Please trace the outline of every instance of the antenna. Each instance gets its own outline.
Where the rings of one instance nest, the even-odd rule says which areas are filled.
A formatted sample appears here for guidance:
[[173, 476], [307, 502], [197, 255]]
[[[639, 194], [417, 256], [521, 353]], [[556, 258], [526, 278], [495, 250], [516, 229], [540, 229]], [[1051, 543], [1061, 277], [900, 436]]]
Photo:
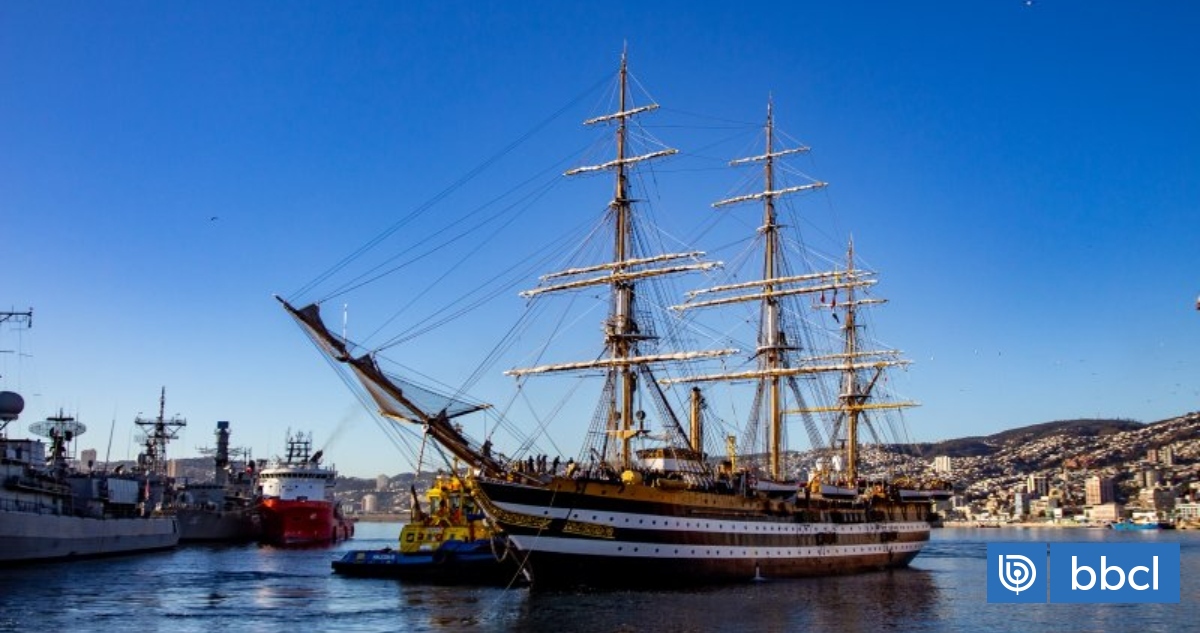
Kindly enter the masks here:
[[[9, 423], [17, 419], [25, 406], [24, 399], [17, 393], [0, 389], [0, 436], [3, 436], [4, 430]], [[32, 309], [27, 313], [0, 312], [0, 323], [13, 319], [24, 319], [27, 323], [31, 323]], [[0, 353], [17, 353], [19, 358], [24, 355], [18, 350], [0, 350]]]
[[177, 416], [169, 419], [165, 417], [165, 385], [160, 392], [160, 410], [157, 419], [149, 419], [138, 416], [134, 421], [135, 425], [143, 428], [146, 451], [146, 462], [144, 466], [148, 472], [162, 472], [165, 468], [167, 441], [178, 439], [178, 429], [186, 425], [186, 420]]
[[[12, 321], [16, 324], [24, 324], [26, 329], [32, 328], [32, 318], [33, 310], [31, 307], [27, 312], [4, 311], [0, 311], [0, 323]], [[14, 351], [18, 358], [25, 356], [19, 349]], [[0, 350], [0, 353], [9, 353], [15, 350]], [[10, 420], [5, 420], [0, 426], [2, 429]]]
[[115, 431], [116, 415], [116, 411], [114, 406], [114, 415], [110, 427], [110, 433], [105, 458], [105, 469], [107, 469], [110, 463], [111, 447]]

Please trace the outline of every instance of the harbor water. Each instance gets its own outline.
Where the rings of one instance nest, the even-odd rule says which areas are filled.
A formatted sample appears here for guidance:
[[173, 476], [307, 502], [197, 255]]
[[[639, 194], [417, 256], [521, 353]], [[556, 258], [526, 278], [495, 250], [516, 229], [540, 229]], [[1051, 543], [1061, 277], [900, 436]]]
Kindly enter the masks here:
[[[360, 523], [355, 539], [324, 549], [280, 549], [263, 546], [184, 546], [169, 552], [112, 558], [0, 568], [0, 631], [112, 630], [194, 632], [333, 630], [338, 631], [832, 631], [845, 633], [984, 630], [993, 633], [1045, 630], [1080, 631], [1192, 631], [1200, 620], [1200, 531], [1121, 532], [1099, 529], [935, 529], [930, 543], [909, 569], [832, 578], [776, 581], [681, 591], [531, 593], [525, 589], [432, 586], [384, 579], [345, 578], [331, 573], [330, 562], [345, 550], [393, 546], [399, 523]], [[1123, 541], [1179, 542], [1182, 559], [1180, 604], [987, 604], [986, 599], [986, 544], [999, 541]]]

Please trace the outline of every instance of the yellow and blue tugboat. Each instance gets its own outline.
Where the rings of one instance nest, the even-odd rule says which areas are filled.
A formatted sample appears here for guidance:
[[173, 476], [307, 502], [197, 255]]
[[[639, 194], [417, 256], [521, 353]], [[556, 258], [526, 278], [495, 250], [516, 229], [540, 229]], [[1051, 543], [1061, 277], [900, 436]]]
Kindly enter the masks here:
[[401, 528], [398, 547], [373, 550], [352, 550], [331, 564], [336, 573], [352, 576], [401, 578], [448, 584], [491, 584], [506, 585], [519, 578], [515, 555], [507, 553], [505, 542], [494, 534], [459, 477], [452, 475], [438, 475], [427, 492], [428, 513], [422, 509], [414, 486], [411, 520]]

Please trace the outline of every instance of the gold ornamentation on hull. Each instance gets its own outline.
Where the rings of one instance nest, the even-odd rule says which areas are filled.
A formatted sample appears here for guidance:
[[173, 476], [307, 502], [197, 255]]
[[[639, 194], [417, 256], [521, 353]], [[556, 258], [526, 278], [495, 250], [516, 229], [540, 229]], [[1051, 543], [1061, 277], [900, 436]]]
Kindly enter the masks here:
[[547, 517], [539, 517], [507, 511], [498, 507], [484, 495], [477, 495], [477, 500], [485, 510], [487, 514], [493, 517], [495, 521], [503, 525], [509, 525], [544, 530], [550, 525], [551, 519]]
[[613, 527], [609, 526], [571, 521], [567, 521], [562, 530], [563, 533], [567, 533], [596, 538], [610, 539], [615, 539], [615, 531]]

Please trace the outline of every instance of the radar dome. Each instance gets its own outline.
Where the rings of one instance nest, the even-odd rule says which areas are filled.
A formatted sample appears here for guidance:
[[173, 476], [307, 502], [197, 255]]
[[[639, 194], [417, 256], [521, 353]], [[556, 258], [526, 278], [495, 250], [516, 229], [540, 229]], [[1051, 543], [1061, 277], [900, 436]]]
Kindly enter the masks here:
[[6, 391], [0, 391], [0, 421], [14, 421], [24, 409], [24, 400], [20, 395], [14, 392]]

